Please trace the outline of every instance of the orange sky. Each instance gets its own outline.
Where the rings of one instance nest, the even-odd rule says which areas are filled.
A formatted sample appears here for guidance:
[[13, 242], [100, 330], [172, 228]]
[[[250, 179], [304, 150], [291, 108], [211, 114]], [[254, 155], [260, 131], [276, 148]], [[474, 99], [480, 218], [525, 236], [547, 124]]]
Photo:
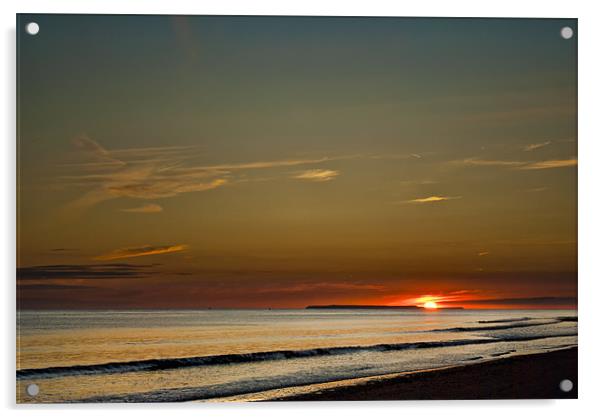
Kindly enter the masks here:
[[56, 28], [39, 37], [20, 38], [19, 111], [18, 301], [20, 308], [90, 309], [94, 308], [302, 307], [312, 304], [418, 304], [429, 294], [442, 305], [472, 308], [557, 308], [577, 305], [577, 233], [576, 42], [559, 37], [559, 27], [577, 23], [572, 20], [283, 18], [271, 17], [103, 17], [45, 15], [38, 18], [40, 25]]

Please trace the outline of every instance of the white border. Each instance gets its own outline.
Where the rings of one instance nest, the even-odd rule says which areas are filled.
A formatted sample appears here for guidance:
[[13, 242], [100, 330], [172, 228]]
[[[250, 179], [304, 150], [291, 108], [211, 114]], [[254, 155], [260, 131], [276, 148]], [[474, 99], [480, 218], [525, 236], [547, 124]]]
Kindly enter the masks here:
[[[336, 415], [348, 417], [362, 417], [368, 413], [415, 415], [419, 417], [481, 417], [485, 414], [492, 418], [524, 413], [545, 414], [546, 418], [590, 415], [596, 406], [602, 373], [600, 365], [600, 321], [599, 300], [602, 296], [602, 269], [596, 253], [600, 250], [602, 205], [601, 166], [597, 160], [602, 154], [600, 127], [602, 56], [599, 51], [602, 44], [602, 28], [599, 2], [506, 0], [497, 2], [458, 0], [425, 0], [412, 2], [372, 0], [356, 4], [348, 0], [307, 0], [291, 2], [260, 0], [247, 1], [113, 0], [22, 0], [0, 2], [3, 31], [2, 100], [0, 104], [4, 136], [0, 152], [1, 192], [2, 202], [0, 206], [2, 239], [0, 243], [4, 304], [2, 355], [4, 365], [1, 380], [2, 405], [8, 416], [23, 414], [34, 416], [77, 416], [104, 417], [108, 411], [117, 418], [140, 412], [149, 417], [159, 417], [172, 412], [185, 417], [206, 414], [213, 416], [282, 417], [285, 413], [288, 418]], [[14, 311], [15, 223], [15, 16], [17, 12], [42, 13], [196, 14], [344, 15], [367, 16], [566, 17], [579, 18], [579, 294], [579, 352], [580, 358], [579, 401], [548, 401], [394, 402], [213, 405], [113, 405], [16, 407], [14, 403], [15, 317]]]

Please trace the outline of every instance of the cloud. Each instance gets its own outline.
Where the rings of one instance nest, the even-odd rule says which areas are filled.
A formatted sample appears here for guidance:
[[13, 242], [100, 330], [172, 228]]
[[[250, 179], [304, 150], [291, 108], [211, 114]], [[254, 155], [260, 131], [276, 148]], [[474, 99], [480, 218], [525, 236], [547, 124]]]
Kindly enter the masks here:
[[406, 201], [408, 203], [433, 203], [450, 200], [460, 199], [462, 197], [460, 196], [456, 196], [452, 197], [448, 196], [429, 196], [431, 197], [419, 198], [418, 198]]
[[551, 144], [553, 142], [549, 141], [544, 141], [546, 142], [531, 144], [527, 145], [524, 147], [523, 148], [524, 151], [528, 152], [542, 148]]
[[522, 170], [533, 170], [548, 169], [568, 167], [577, 166], [577, 160], [574, 156], [573, 158], [562, 160], [550, 160], [531, 163], [525, 165], [519, 168]]
[[123, 212], [136, 213], [155, 213], [162, 212], [163, 208], [159, 205], [155, 204], [147, 204], [142, 206], [138, 207], [122, 209], [121, 211]]
[[205, 170], [230, 170], [253, 169], [261, 169], [281, 167], [294, 166], [300, 165], [315, 164], [330, 161], [337, 159], [350, 158], [348, 157], [322, 157], [324, 158], [310, 159], [289, 159], [270, 161], [265, 161], [229, 164], [225, 164], [202, 167], [201, 168]]
[[99, 144], [95, 141], [84, 135], [72, 139], [72, 143], [76, 148], [80, 150], [85, 154], [93, 161], [97, 163], [103, 164], [114, 165], [121, 165], [125, 164], [121, 161], [112, 157], [109, 151], [104, 148]]
[[183, 193], [199, 192], [214, 189], [227, 183], [228, 172], [206, 169], [188, 173], [182, 173], [178, 171], [188, 160], [196, 155], [194, 147], [156, 147], [109, 150], [87, 137], [78, 137], [73, 142], [79, 152], [77, 163], [64, 165], [69, 170], [77, 171], [60, 177], [61, 185], [69, 187], [79, 187], [87, 190], [81, 197], [71, 203], [71, 207], [79, 208], [91, 206], [104, 201], [121, 197], [144, 199], [152, 199], [170, 197]]
[[[276, 168], [319, 164], [329, 161], [345, 159], [361, 158], [361, 155], [350, 155], [314, 158], [300, 158], [205, 165], [191, 164], [192, 160], [199, 157], [198, 147], [182, 146], [154, 147], [108, 150], [95, 141], [85, 136], [81, 136], [72, 141], [78, 152], [75, 155], [77, 161], [60, 165], [67, 173], [59, 177], [61, 187], [79, 188], [85, 191], [81, 196], [70, 204], [70, 208], [86, 208], [108, 200], [123, 197], [148, 200], [173, 197], [185, 193], [205, 192], [222, 187], [228, 184], [236, 184], [245, 180], [245, 172], [252, 170], [264, 170]], [[298, 178], [316, 181], [328, 181], [339, 173], [331, 170], [310, 170], [300, 174]]]
[[528, 298], [514, 298], [492, 299], [485, 299], [463, 300], [459, 301], [459, 304], [466, 304], [470, 305], [474, 304], [483, 305], [523, 305], [546, 306], [558, 306], [577, 305], [577, 297], [530, 297]]
[[427, 185], [438, 184], [439, 182], [440, 181], [430, 180], [404, 180], [400, 181], [400, 184], [405, 186], [408, 185]]
[[385, 286], [378, 284], [343, 282], [333, 283], [300, 283], [288, 286], [287, 285], [279, 286], [270, 286], [266, 288], [259, 288], [255, 290], [249, 290], [250, 292], [259, 293], [298, 293], [320, 291], [372, 291], [381, 292], [386, 290]]
[[526, 163], [522, 162], [516, 161], [494, 160], [491, 160], [475, 158], [467, 158], [467, 159], [452, 161], [452, 163], [461, 165], [476, 166], [492, 166], [513, 167], [520, 166]]
[[502, 305], [515, 306], [528, 305], [541, 307], [550, 306], [576, 306], [577, 302], [577, 298], [573, 296], [566, 297], [564, 296], [546, 296], [513, 298], [478, 298], [484, 292], [480, 290], [462, 290], [441, 294], [429, 294], [414, 298], [406, 299], [398, 303], [404, 304], [419, 305], [427, 301], [434, 301], [443, 305], [460, 306], [468, 306], [476, 305], [491, 306]]
[[310, 170], [307, 170], [299, 173], [292, 178], [311, 181], [318, 182], [322, 182], [329, 181], [333, 179], [340, 174], [338, 171], [325, 169], [314, 169]]
[[477, 255], [480, 257], [489, 255], [491, 253], [488, 251], [480, 251], [482, 252], [478, 252]]
[[87, 265], [75, 264], [48, 265], [32, 266], [17, 268], [17, 279], [22, 280], [59, 279], [101, 279], [134, 278], [141, 278], [153, 273], [150, 269], [157, 265], [153, 264], [142, 265], [128, 264], [92, 264]]
[[178, 245], [156, 246], [151, 246], [147, 245], [142, 247], [133, 247], [117, 249], [109, 253], [95, 257], [96, 260], [112, 260], [145, 256], [164, 254], [183, 251], [183, 250], [187, 249], [187, 245]]
[[377, 154], [367, 155], [366, 157], [370, 159], [383, 160], [397, 160], [416, 159], [422, 159], [424, 154], [413, 153], [407, 154], [403, 154], [389, 153], [387, 154]]
[[96, 289], [99, 288], [95, 286], [79, 285], [74, 285], [52, 284], [27, 284], [18, 282], [18, 291], [36, 291], [59, 290], [69, 290]]
[[178, 181], [165, 181], [153, 183], [147, 182], [148, 183], [131, 184], [113, 185], [107, 188], [110, 193], [116, 196], [130, 197], [144, 199], [151, 199], [171, 197], [184, 193], [199, 192], [214, 189], [227, 183], [227, 179], [216, 179], [208, 182], [193, 183]]
[[454, 164], [469, 166], [495, 166], [504, 167], [522, 170], [528, 170], [549, 169], [576, 166], [577, 162], [576, 156], [571, 158], [562, 160], [550, 160], [534, 162], [530, 161], [525, 162], [501, 160], [487, 160], [475, 158], [470, 158], [462, 160], [457, 160], [450, 162]]
[[427, 294], [416, 297], [396, 301], [395, 304], [410, 305], [421, 305], [428, 301], [433, 301], [439, 303], [452, 303], [466, 299], [467, 295], [479, 294], [482, 291], [478, 290], [474, 290], [469, 289], [465, 290], [459, 290], [450, 292], [445, 294], [441, 293], [435, 294]]

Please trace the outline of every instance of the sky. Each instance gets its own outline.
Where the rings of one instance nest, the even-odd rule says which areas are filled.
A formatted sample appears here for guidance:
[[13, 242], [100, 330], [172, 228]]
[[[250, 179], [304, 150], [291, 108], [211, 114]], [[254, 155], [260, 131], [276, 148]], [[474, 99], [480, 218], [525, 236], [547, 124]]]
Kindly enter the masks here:
[[420, 305], [433, 300], [440, 306], [474, 308], [575, 308], [577, 279], [577, 40], [560, 37], [562, 26], [578, 27], [575, 19], [486, 19], [56, 15], [18, 15], [18, 28], [33, 20], [41, 27], [36, 37], [18, 30], [18, 209], [17, 299], [19, 309], [232, 308], [298, 308], [318, 304]]

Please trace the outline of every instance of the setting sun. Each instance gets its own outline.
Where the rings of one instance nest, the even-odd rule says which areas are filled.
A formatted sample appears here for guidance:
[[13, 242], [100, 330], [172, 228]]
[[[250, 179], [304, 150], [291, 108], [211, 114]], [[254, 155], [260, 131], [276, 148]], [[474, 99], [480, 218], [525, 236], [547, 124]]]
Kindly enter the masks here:
[[424, 303], [423, 307], [427, 309], [437, 309], [438, 307], [437, 303], [434, 301], [428, 301]]

